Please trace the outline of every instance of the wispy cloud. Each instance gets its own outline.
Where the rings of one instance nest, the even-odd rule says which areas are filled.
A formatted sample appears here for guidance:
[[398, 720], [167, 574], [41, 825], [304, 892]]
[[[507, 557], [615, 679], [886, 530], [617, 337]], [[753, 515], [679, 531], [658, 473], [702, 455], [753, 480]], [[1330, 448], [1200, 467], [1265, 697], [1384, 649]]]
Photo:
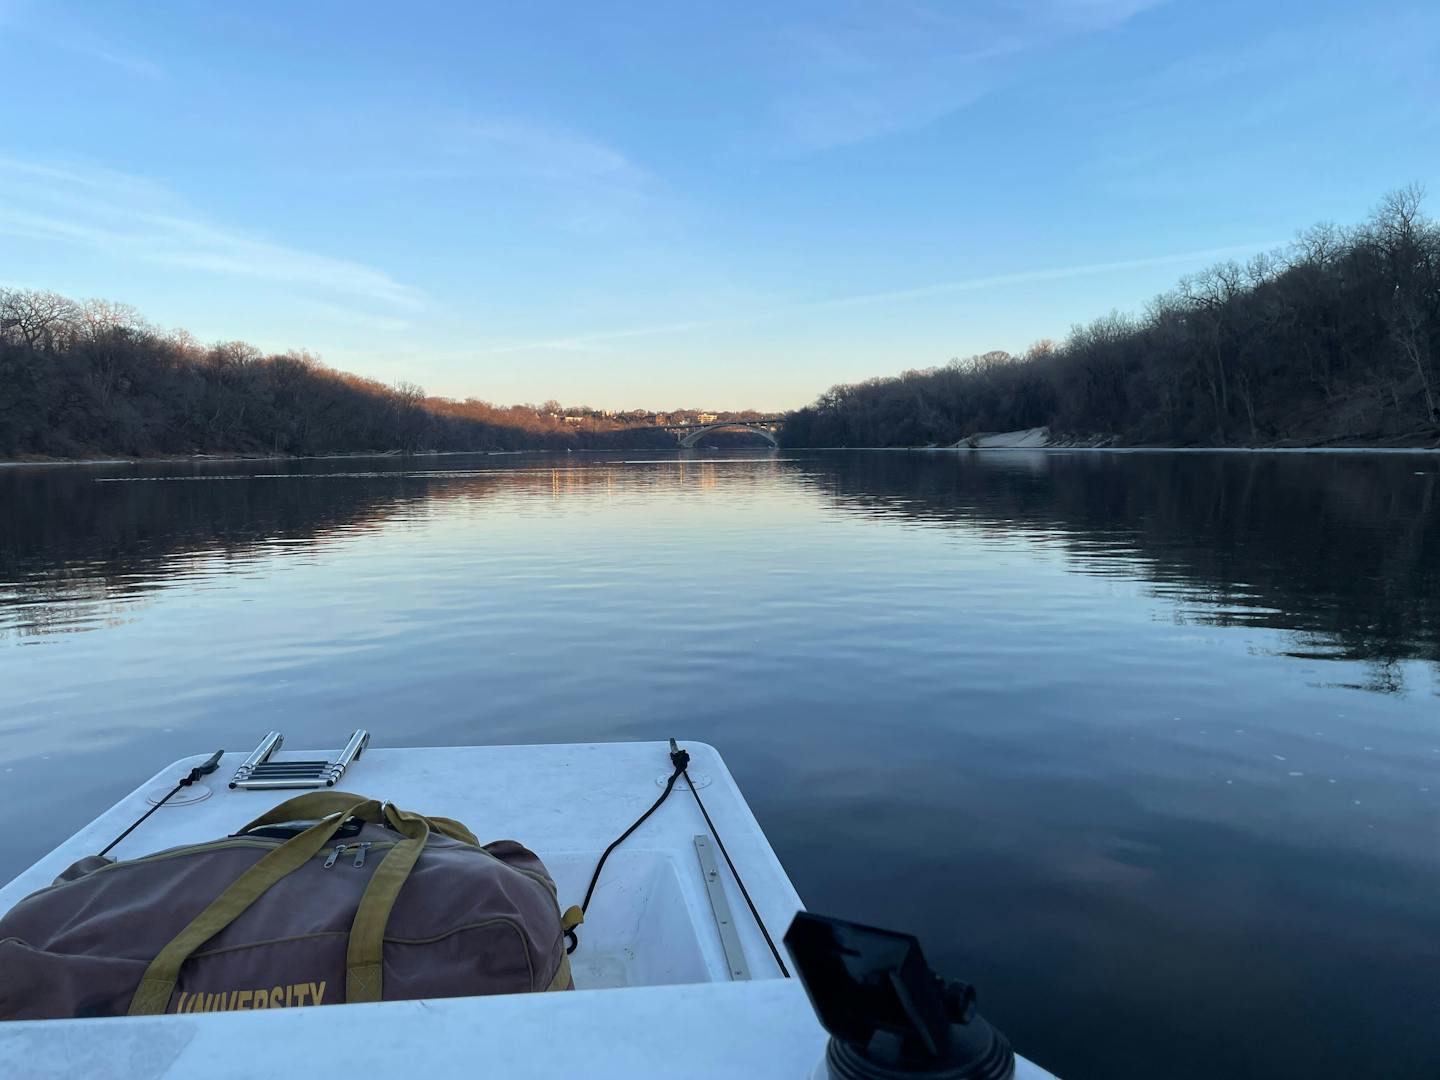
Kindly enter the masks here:
[[12, 158], [0, 158], [0, 178], [7, 176], [13, 181], [18, 180], [52, 181], [63, 187], [86, 189], [93, 192], [102, 192], [125, 199], [160, 198], [164, 195], [163, 188], [155, 182], [129, 174], [100, 167], [89, 167], [79, 170], [50, 163], [28, 161]]
[[157, 64], [141, 55], [123, 50], [97, 38], [87, 36], [81, 38], [59, 37], [51, 39], [54, 44], [84, 57], [96, 60], [148, 80], [162, 81], [167, 78], [166, 72]]
[[1204, 264], [1278, 247], [1283, 241], [1269, 240], [1105, 262], [1035, 269], [1005, 274], [958, 279], [899, 289], [866, 292], [812, 300], [724, 318], [677, 322], [506, 345], [477, 351], [485, 355], [547, 350], [599, 352], [614, 341], [688, 332], [694, 330], [745, 325], [826, 310], [906, 302], [933, 297], [1016, 285], [1069, 279], [1164, 266]]
[[[532, 213], [537, 228], [558, 227], [577, 234], [601, 234], [653, 215], [664, 188], [654, 175], [621, 150], [601, 140], [564, 127], [503, 117], [470, 117], [419, 124], [409, 117], [386, 154], [400, 162], [359, 170], [353, 175], [364, 181], [399, 182], [408, 186], [462, 182], [472, 197], [483, 191], [484, 197], [514, 213]], [[394, 152], [397, 145], [405, 148], [403, 153]]]
[[566, 131], [500, 120], [480, 120], [450, 125], [441, 132], [437, 148], [450, 158], [474, 170], [546, 182], [603, 182], [627, 186], [648, 182], [648, 174], [617, 149], [592, 138]]
[[409, 320], [376, 313], [372, 311], [318, 301], [307, 301], [300, 306], [301, 313], [309, 317], [339, 324], [347, 327], [391, 333], [408, 330], [412, 325]]
[[848, 4], [825, 4], [818, 17], [779, 27], [771, 33], [770, 63], [780, 74], [772, 113], [785, 149], [802, 151], [828, 148], [924, 126], [985, 96], [1013, 78], [1017, 62], [1073, 38], [1113, 29], [1164, 0], [1023, 0], [1013, 3], [978, 2], [944, 7], [922, 2], [880, 5], [854, 0]]
[[[1436, 62], [1440, 7], [1388, 7], [1383, 18], [1361, 5], [1315, 12], [1315, 17], [1209, 43], [1157, 66], [1139, 65], [1101, 86], [1087, 88], [1086, 113], [1090, 120], [1089, 155], [1074, 165], [1087, 181], [1115, 198], [1149, 200], [1182, 197], [1199, 185], [1219, 199], [1259, 200], [1266, 180], [1308, 173], [1340, 157], [1361, 161], [1367, 145], [1429, 146], [1440, 126], [1440, 66]], [[1352, 140], [1315, 139], [1315, 118], [1334, 118], [1356, 107], [1358, 87], [1384, 106], [1371, 109]], [[1243, 147], [1243, 169], [1235, 154]]]
[[418, 308], [423, 299], [419, 291], [370, 266], [262, 239], [178, 209], [179, 199], [151, 180], [109, 170], [89, 170], [67, 166], [0, 159], [0, 234], [79, 245], [119, 258], [189, 270], [247, 277], [300, 288], [319, 294], [364, 298], [401, 308]]
[[12, 33], [19, 32], [38, 44], [67, 52], [84, 59], [98, 62], [147, 81], [164, 81], [169, 77], [163, 67], [129, 44], [99, 33], [90, 25], [54, 7], [14, 3], [0, 0], [0, 25], [10, 25]]

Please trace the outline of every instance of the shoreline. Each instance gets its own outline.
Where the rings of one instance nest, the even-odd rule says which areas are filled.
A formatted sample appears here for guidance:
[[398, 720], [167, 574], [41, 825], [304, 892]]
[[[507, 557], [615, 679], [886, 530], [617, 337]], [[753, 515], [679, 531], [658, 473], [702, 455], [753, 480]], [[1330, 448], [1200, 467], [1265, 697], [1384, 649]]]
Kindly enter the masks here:
[[1217, 446], [1177, 447], [1157, 446], [1105, 446], [1091, 447], [1062, 445], [1030, 447], [931, 447], [899, 449], [950, 450], [958, 452], [1017, 452], [1032, 451], [1055, 452], [1158, 453], [1226, 453], [1309, 454], [1383, 453], [1392, 454], [1428, 454], [1440, 452], [1440, 446], [1396, 446], [1387, 444], [1370, 446], [1263, 447]]
[[[1058, 446], [993, 447], [922, 446], [904, 447], [782, 447], [777, 450], [765, 449], [767, 453], [853, 452], [924, 453], [1090, 453], [1113, 454], [1345, 454], [1427, 455], [1440, 454], [1440, 447], [1396, 446], [1391, 445], [1318, 447], [1235, 447], [1231, 446], [1175, 447], [1155, 446]], [[432, 458], [468, 456], [473, 457], [518, 456], [526, 454], [560, 454], [566, 451], [531, 450], [527, 451], [454, 451], [414, 454], [378, 453], [293, 456], [220, 456], [200, 458], [186, 457], [0, 460], [0, 469], [159, 465], [189, 463], [225, 464], [245, 461], [270, 462]], [[576, 455], [634, 452], [629, 450], [586, 450], [569, 451]]]
[[167, 455], [140, 457], [53, 458], [48, 457], [0, 458], [0, 468], [33, 466], [42, 467], [121, 465], [143, 465], [193, 463], [231, 463], [241, 461], [269, 462], [425, 458], [460, 456], [512, 456], [530, 453], [562, 453], [566, 451], [538, 450], [474, 451], [432, 451], [412, 453], [397, 451], [372, 451], [309, 455], [264, 454]]
[[1415, 454], [1427, 455], [1440, 453], [1440, 447], [1369, 446], [1315, 447], [1224, 447], [1108, 446], [1092, 447], [1056, 445], [1052, 446], [1009, 447], [1000, 446], [984, 447], [928, 446], [900, 447], [826, 447], [782, 448], [784, 452], [837, 451], [856, 451], [914, 453], [935, 453], [1014, 454], [1037, 453], [1136, 454]]

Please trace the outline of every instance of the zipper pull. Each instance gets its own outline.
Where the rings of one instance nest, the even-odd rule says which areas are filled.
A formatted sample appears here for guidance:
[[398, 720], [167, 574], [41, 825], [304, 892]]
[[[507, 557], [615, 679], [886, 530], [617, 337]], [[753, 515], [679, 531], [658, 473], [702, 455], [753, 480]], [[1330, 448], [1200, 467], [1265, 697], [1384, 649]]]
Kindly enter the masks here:
[[358, 845], [358, 850], [353, 864], [355, 868], [363, 868], [367, 852], [372, 842], [360, 842]]
[[323, 865], [323, 868], [327, 869], [333, 866], [346, 847], [343, 843], [335, 846]]

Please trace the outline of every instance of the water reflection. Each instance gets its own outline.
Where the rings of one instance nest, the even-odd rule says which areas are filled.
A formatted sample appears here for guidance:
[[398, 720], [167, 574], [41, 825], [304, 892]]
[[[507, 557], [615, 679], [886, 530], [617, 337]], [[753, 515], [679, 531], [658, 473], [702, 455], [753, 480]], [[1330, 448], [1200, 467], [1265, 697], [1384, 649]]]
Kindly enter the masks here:
[[485, 458], [447, 458], [439, 468], [416, 469], [412, 461], [266, 464], [123, 469], [0, 471], [0, 621], [0, 634], [26, 639], [116, 625], [155, 589], [185, 588], [217, 575], [239, 572], [255, 560], [321, 552], [417, 514], [427, 505], [508, 498], [518, 508], [545, 491], [556, 497], [662, 487], [671, 498], [714, 489], [721, 468], [731, 496], [739, 485], [784, 487], [850, 514], [956, 529], [973, 538], [1056, 548], [1075, 572], [1144, 581], [1180, 622], [1219, 627], [1256, 626], [1290, 632], [1285, 652], [1299, 659], [1363, 661], [1366, 689], [1392, 694], [1406, 689], [1403, 660], [1440, 661], [1440, 471], [1432, 455], [1091, 454], [1015, 451], [982, 455], [869, 453], [801, 455], [733, 468], [736, 458], [518, 458], [510, 467]]
[[679, 484], [713, 487], [715, 462], [702, 459], [547, 459], [525, 455], [515, 466], [491, 465], [489, 456], [446, 456], [447, 469], [416, 469], [412, 460], [366, 459], [366, 467], [319, 461], [71, 468], [29, 467], [0, 470], [0, 641], [9, 635], [32, 643], [48, 635], [99, 629], [122, 622], [155, 590], [192, 588], [214, 577], [243, 572], [257, 561], [317, 556], [388, 526], [423, 517], [426, 505], [490, 500], [503, 494], [520, 510], [537, 495], [566, 496], [614, 492], [620, 474], [631, 487]]

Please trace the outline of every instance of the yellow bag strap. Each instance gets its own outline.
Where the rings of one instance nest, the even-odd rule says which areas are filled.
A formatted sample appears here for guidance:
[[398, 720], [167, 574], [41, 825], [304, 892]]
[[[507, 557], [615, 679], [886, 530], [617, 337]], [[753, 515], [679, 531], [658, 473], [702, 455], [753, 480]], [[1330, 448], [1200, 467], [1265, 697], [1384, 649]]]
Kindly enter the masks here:
[[382, 992], [383, 949], [386, 924], [400, 891], [424, 849], [430, 830], [430, 822], [423, 816], [400, 810], [387, 802], [382, 810], [386, 818], [406, 838], [391, 849], [374, 871], [358, 906], [348, 939], [346, 965], [346, 1000], [351, 1003], [380, 1001]]
[[568, 954], [562, 952], [560, 962], [551, 981], [544, 989], [548, 992], [568, 990], [573, 988], [571, 966]]
[[[321, 850], [349, 817], [356, 816], [377, 821], [382, 808], [378, 802], [351, 795], [346, 797], [351, 803], [268, 853], [244, 872], [161, 950], [147, 967], [132, 998], [128, 1015], [152, 1015], [165, 1012], [174, 991], [181, 967], [194, 951], [232, 922], [280, 879], [304, 865]], [[276, 808], [281, 811], [288, 803]]]
[[[393, 846], [373, 872], [357, 908], [347, 943], [346, 1002], [381, 1001], [384, 936], [388, 920], [399, 894], [424, 849], [431, 830], [431, 820], [378, 801], [343, 792], [313, 792], [285, 801], [245, 826], [247, 830], [256, 826], [323, 815], [323, 820], [277, 847], [248, 869], [161, 950], [147, 968], [132, 999], [129, 1015], [163, 1014], [173, 994], [181, 967], [194, 951], [236, 919], [270, 887], [317, 855], [346, 821], [354, 816], [372, 823], [387, 822], [406, 838]], [[435, 818], [435, 830], [476, 845], [475, 837], [458, 822]]]
[[[347, 943], [347, 1002], [379, 1001], [382, 994], [383, 948], [385, 928], [400, 891], [424, 849], [430, 831], [479, 847], [479, 840], [460, 822], [441, 817], [431, 818], [401, 810], [388, 803], [381, 810], [384, 819], [406, 838], [388, 852], [372, 875], [359, 904]], [[245, 826], [246, 830], [262, 825], [341, 812], [355, 817], [350, 809], [360, 797], [341, 792], [309, 792], [285, 801]], [[379, 816], [367, 820], [380, 820]]]

